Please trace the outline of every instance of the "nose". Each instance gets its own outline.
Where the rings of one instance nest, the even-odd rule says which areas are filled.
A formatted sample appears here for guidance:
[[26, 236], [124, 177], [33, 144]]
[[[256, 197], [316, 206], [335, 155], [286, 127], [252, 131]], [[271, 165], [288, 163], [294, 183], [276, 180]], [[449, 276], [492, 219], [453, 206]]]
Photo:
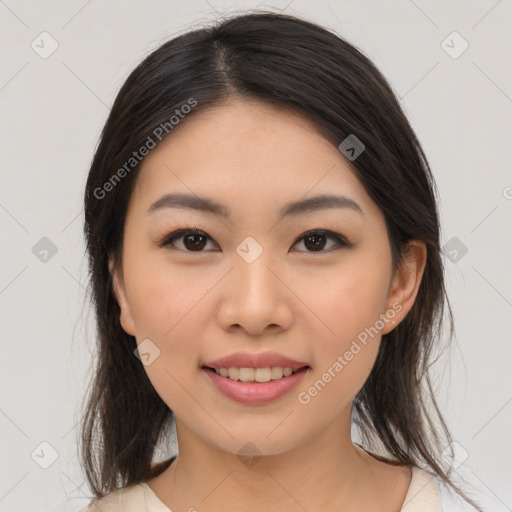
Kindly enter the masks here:
[[279, 274], [283, 274], [264, 252], [252, 262], [247, 261], [237, 255], [233, 260], [233, 267], [224, 281], [221, 296], [221, 304], [218, 311], [218, 321], [223, 329], [228, 330], [239, 328], [254, 336], [262, 336], [266, 330], [274, 332], [289, 328], [293, 319], [293, 295], [286, 283], [286, 277]]

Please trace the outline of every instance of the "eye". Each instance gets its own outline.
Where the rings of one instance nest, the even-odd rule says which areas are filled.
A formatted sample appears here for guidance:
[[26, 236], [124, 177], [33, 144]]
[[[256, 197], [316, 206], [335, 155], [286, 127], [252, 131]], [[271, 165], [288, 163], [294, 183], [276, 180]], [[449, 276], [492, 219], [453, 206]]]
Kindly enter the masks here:
[[176, 248], [179, 250], [184, 250], [188, 252], [206, 252], [201, 250], [206, 246], [207, 239], [212, 239], [206, 233], [194, 227], [193, 229], [188, 228], [181, 229], [174, 232], [165, 237], [163, 241], [159, 245], [162, 247], [167, 247], [174, 244], [174, 242], [178, 240], [183, 240], [183, 247], [186, 249], [180, 248]]
[[323, 251], [326, 244], [325, 240], [329, 239], [335, 242], [333, 246], [338, 246], [338, 248], [351, 246], [351, 244], [341, 235], [327, 230], [320, 229], [309, 231], [301, 236], [294, 244], [295, 245], [300, 242], [303, 242], [305, 247], [312, 249], [305, 252], [331, 252], [329, 251]]
[[[188, 228], [180, 229], [166, 236], [159, 244], [160, 247], [167, 247], [171, 250], [178, 249], [187, 252], [207, 252], [202, 250], [207, 244], [209, 240], [213, 241], [207, 233], [194, 227], [195, 228]], [[306, 232], [292, 244], [295, 245], [302, 241], [307, 249], [306, 252], [330, 252], [330, 250], [324, 251], [326, 244], [326, 240], [334, 241], [334, 246], [339, 248], [352, 246], [342, 235], [326, 230], [319, 229]], [[179, 240], [182, 244], [182, 247], [176, 247], [175, 242]], [[175, 247], [168, 247], [173, 245]]]

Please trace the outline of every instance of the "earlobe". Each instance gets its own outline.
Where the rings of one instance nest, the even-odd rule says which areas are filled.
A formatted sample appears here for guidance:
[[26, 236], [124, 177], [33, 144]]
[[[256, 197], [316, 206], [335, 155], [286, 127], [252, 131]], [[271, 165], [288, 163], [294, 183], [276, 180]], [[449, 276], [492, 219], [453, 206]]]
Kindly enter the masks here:
[[416, 240], [412, 240], [404, 254], [402, 263], [396, 270], [393, 276], [387, 302], [386, 311], [394, 310], [395, 314], [392, 321], [387, 323], [382, 330], [382, 334], [388, 334], [403, 320], [414, 304], [422, 279], [426, 263], [427, 251], [424, 242]]
[[112, 277], [113, 292], [120, 308], [120, 322], [121, 326], [126, 333], [135, 337], [135, 326], [128, 301], [123, 280], [119, 278], [117, 269], [115, 267], [113, 259], [109, 257], [109, 271]]

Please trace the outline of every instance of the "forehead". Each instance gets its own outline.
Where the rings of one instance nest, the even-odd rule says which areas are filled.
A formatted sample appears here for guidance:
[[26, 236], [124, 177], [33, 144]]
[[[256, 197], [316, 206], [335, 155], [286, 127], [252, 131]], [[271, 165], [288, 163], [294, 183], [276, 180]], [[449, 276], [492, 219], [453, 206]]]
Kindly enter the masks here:
[[195, 113], [152, 150], [144, 159], [136, 188], [137, 194], [147, 205], [166, 192], [181, 192], [216, 198], [219, 202], [237, 204], [241, 208], [250, 202], [254, 204], [284, 203], [311, 195], [338, 193], [350, 197], [360, 204], [371, 201], [350, 164], [333, 144], [320, 134], [308, 120], [288, 110], [263, 103], [232, 100], [225, 104], [208, 107]]

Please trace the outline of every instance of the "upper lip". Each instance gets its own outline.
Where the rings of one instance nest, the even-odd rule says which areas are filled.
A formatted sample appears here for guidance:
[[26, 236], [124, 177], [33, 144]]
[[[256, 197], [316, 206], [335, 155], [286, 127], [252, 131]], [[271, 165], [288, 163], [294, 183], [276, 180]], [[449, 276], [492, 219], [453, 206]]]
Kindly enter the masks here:
[[296, 369], [308, 366], [308, 363], [297, 361], [274, 352], [258, 353], [254, 354], [238, 352], [220, 358], [210, 362], [206, 362], [203, 366], [217, 369], [234, 367], [243, 368], [286, 367]]

